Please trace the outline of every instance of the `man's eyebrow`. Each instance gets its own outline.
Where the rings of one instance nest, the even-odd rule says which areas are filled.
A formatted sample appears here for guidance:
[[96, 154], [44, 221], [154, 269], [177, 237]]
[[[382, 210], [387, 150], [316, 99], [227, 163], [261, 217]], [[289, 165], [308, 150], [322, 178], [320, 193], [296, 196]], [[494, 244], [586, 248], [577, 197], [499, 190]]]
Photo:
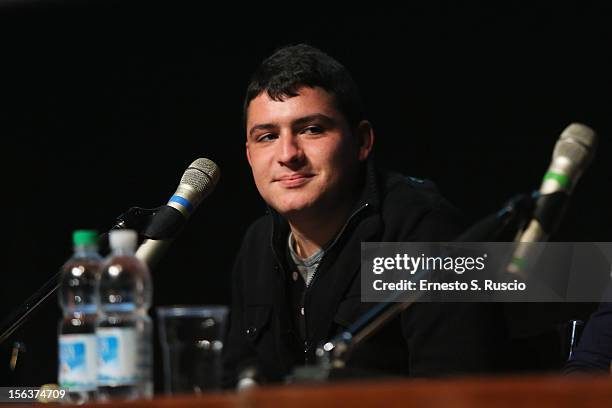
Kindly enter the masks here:
[[319, 121], [329, 124], [333, 124], [336, 123], [334, 119], [326, 115], [318, 113], [319, 114], [314, 114], [303, 117], [297, 119], [292, 122], [292, 126], [297, 126], [312, 122]]
[[260, 124], [252, 127], [249, 131], [249, 135], [252, 136], [256, 131], [261, 130], [267, 130], [276, 129], [274, 128], [278, 127], [272, 124]]

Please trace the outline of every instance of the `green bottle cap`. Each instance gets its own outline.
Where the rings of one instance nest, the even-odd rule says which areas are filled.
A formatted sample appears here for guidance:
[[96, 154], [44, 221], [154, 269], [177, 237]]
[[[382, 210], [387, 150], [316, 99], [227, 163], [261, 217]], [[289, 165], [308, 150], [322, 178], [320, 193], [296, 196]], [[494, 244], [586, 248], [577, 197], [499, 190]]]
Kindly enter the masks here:
[[98, 239], [98, 235], [97, 231], [93, 230], [77, 230], [73, 232], [73, 243], [75, 246], [90, 245], [97, 245]]

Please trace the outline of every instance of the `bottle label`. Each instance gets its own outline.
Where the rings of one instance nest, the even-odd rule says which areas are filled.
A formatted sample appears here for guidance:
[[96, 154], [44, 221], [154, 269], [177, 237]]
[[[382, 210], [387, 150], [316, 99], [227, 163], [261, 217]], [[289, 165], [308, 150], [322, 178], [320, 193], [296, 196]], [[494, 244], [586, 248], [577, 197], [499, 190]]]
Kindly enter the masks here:
[[88, 391], [96, 388], [96, 357], [97, 351], [96, 336], [93, 334], [62, 334], [59, 339], [59, 386], [70, 388], [70, 391]]
[[114, 327], [103, 327], [96, 330], [98, 345], [98, 385], [107, 386], [130, 385], [138, 382], [138, 368], [137, 364], [138, 352], [138, 335], [136, 329], [131, 327], [124, 327], [120, 328]]

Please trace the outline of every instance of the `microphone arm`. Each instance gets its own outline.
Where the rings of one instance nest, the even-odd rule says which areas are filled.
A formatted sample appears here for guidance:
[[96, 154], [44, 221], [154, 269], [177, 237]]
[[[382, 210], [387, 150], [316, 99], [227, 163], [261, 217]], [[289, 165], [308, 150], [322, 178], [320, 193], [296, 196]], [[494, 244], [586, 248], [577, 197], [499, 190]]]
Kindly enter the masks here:
[[27, 321], [30, 314], [58, 289], [62, 271], [60, 270], [50, 279], [45, 283], [17, 309], [4, 320], [0, 330], [0, 345], [7, 339], [19, 328]]

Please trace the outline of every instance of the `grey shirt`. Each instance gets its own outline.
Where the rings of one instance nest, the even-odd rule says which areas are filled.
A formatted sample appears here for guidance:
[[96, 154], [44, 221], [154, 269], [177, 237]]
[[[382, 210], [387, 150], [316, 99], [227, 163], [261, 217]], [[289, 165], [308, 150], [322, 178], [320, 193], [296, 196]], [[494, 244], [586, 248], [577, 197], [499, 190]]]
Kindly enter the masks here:
[[288, 246], [290, 253], [291, 257], [293, 261], [297, 267], [300, 274], [305, 282], [306, 286], [309, 286], [316, 270], [325, 252], [322, 248], [311, 255], [307, 258], [301, 258], [295, 251], [295, 241], [291, 232], [290, 231], [288, 238]]

